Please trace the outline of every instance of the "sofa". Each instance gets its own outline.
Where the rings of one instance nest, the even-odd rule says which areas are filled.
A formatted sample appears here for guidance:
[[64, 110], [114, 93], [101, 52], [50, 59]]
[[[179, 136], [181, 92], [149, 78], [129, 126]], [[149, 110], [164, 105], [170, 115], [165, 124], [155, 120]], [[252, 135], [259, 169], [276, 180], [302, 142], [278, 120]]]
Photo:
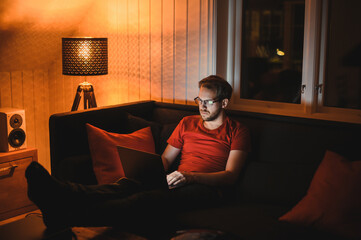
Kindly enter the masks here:
[[[251, 132], [252, 151], [249, 155], [245, 166], [234, 189], [234, 199], [228, 203], [218, 207], [200, 209], [178, 213], [172, 220], [173, 230], [196, 229], [216, 230], [228, 234], [228, 239], [344, 239], [343, 236], [311, 227], [278, 220], [305, 196], [315, 173], [327, 150], [331, 150], [345, 156], [352, 161], [360, 160], [361, 132], [361, 124], [357, 124], [291, 117], [231, 110], [227, 110], [227, 115], [247, 126]], [[151, 126], [157, 153], [161, 154], [166, 146], [166, 141], [179, 121], [185, 116], [198, 114], [198, 106], [167, 103], [152, 101], [136, 102], [72, 112], [53, 114], [49, 119], [51, 163], [51, 172], [54, 177], [66, 181], [70, 181], [85, 184], [98, 184], [93, 169], [85, 124], [88, 123], [109, 132], [118, 133], [129, 133], [147, 126]]]

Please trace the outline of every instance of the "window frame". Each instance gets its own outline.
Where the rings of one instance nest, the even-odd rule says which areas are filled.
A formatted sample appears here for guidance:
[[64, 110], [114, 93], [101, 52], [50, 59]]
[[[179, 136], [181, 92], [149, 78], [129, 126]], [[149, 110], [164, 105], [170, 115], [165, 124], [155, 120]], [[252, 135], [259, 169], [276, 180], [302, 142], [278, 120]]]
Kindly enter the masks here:
[[[299, 104], [265, 101], [250, 99], [240, 99], [241, 80], [242, 28], [242, 10], [243, 0], [228, 0], [228, 14], [227, 12], [228, 19], [222, 19], [228, 24], [226, 41], [227, 49], [226, 68], [224, 72], [218, 70], [225, 69], [217, 66], [217, 73], [225, 76], [235, 90], [229, 108], [231, 109], [247, 111], [299, 117], [320, 119], [345, 122], [357, 123], [361, 124], [361, 110], [330, 107], [323, 106], [324, 89], [322, 87], [325, 81], [326, 53], [327, 44], [328, 10], [328, 4], [329, 0], [305, 0], [305, 20], [302, 77], [302, 85], [304, 89], [301, 95], [301, 103]], [[218, 42], [221, 42], [218, 35]], [[221, 16], [226, 14], [217, 14]], [[217, 59], [218, 62], [223, 60]]]

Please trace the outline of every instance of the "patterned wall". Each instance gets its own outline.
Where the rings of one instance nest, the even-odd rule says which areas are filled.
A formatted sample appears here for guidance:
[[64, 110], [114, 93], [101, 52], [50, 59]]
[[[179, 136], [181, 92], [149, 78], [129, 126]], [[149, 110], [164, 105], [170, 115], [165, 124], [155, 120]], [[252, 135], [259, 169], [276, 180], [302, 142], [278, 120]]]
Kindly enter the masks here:
[[[98, 1], [90, 0], [74, 1], [64, 0], [50, 1], [38, 0], [33, 2], [32, 9], [33, 13], [9, 23], [5, 24], [1, 14], [0, 33], [12, 32], [4, 41], [0, 41], [0, 51], [7, 49], [7, 58], [0, 56], [0, 107], [14, 107], [25, 108], [29, 146], [38, 148], [40, 161], [49, 169], [48, 119], [51, 114], [70, 110], [74, 98], [77, 85], [85, 80], [91, 82], [94, 86], [98, 106], [102, 106], [148, 99], [166, 102], [193, 104], [193, 98], [197, 95], [199, 79], [215, 72], [215, 17], [214, 0], [116, 0]], [[104, 76], [84, 77], [63, 76], [61, 72], [61, 38], [71, 36], [107, 37], [109, 46], [109, 74]], [[22, 54], [14, 56], [13, 51], [17, 51]], [[27, 40], [32, 43], [27, 45]]]
[[[109, 0], [107, 5], [99, 1], [94, 3], [93, 9], [79, 26], [78, 31], [74, 34], [80, 36], [107, 37], [109, 46], [109, 74], [105, 76], [86, 77], [86, 80], [94, 85], [97, 102], [101, 106], [147, 99], [169, 102], [184, 103], [192, 102], [193, 98], [197, 95], [197, 83], [199, 79], [215, 71], [214, 66], [215, 57], [213, 36], [214, 30], [213, 1], [209, 0], [140, 0], [136, 1], [124, 0]], [[51, 106], [52, 112], [66, 111], [70, 109], [77, 84], [85, 80], [84, 77], [71, 77], [61, 75], [61, 59], [60, 54], [50, 71], [50, 89], [54, 88], [58, 89], [57, 93], [61, 94]]]

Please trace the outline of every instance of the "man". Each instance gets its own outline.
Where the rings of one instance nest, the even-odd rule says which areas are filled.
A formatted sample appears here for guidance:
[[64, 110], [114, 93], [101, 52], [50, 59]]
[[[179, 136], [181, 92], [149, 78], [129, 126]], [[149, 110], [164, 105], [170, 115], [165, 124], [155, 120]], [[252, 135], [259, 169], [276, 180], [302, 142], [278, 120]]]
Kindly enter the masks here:
[[[232, 87], [223, 79], [217, 76], [212, 75], [199, 82], [199, 95], [195, 98], [195, 102], [199, 105], [201, 119], [197, 116], [186, 117], [178, 126], [168, 141], [169, 144], [162, 155], [163, 162], [166, 171], [178, 154], [182, 151], [182, 160], [191, 162], [181, 162], [180, 168], [184, 171], [177, 171], [167, 176], [168, 184], [176, 186], [188, 183], [197, 183], [215, 186], [233, 184], [236, 180], [244, 164], [249, 147], [248, 130], [238, 123], [230, 120], [226, 115], [224, 110], [229, 103], [232, 93]], [[217, 152], [217, 158], [219, 167], [214, 166], [214, 169], [210, 169], [210, 166], [196, 167], [192, 158], [192, 154], [197, 153], [204, 156], [193, 156], [197, 159], [203, 161], [201, 164], [216, 164], [212, 160]], [[188, 136], [185, 132], [189, 131], [198, 134], [196, 135]], [[227, 145], [223, 146], [223, 141], [227, 141]], [[201, 151], [201, 149], [207, 150], [207, 152]], [[183, 167], [185, 164], [189, 169]]]
[[162, 160], [166, 172], [181, 152], [181, 159], [178, 169], [166, 176], [170, 190], [145, 190], [138, 184], [128, 179], [124, 178], [113, 184], [90, 186], [71, 183], [62, 183], [51, 177], [43, 167], [34, 162], [26, 170], [29, 197], [39, 208], [43, 212], [44, 223], [50, 228], [56, 228], [68, 226], [87, 226], [122, 225], [130, 222], [134, 224], [147, 217], [154, 215], [158, 217], [171, 217], [170, 213], [218, 204], [224, 201], [225, 189], [235, 183], [244, 164], [247, 154], [250, 150], [249, 131], [240, 123], [232, 120], [226, 116], [225, 109], [229, 103], [232, 93], [232, 88], [229, 83], [219, 76], [212, 75], [199, 82], [199, 95], [194, 100], [199, 106], [200, 115], [186, 117], [182, 119], [168, 140], [168, 145], [162, 155]]

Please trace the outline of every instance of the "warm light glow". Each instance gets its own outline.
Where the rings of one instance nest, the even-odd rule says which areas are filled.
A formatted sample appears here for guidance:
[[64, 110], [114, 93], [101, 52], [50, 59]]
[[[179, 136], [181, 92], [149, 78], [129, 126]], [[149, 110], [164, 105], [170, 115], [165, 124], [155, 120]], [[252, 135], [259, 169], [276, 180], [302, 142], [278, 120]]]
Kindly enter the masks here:
[[83, 41], [81, 44], [81, 48], [79, 48], [79, 52], [78, 54], [80, 58], [84, 58], [86, 61], [90, 56], [89, 42], [87, 41]]
[[0, 8], [3, 12], [0, 16], [0, 29], [6, 29], [11, 27], [15, 25], [30, 24], [38, 22], [43, 24], [39, 26], [45, 26], [45, 27], [49, 24], [59, 24], [55, 27], [63, 27], [58, 23], [73, 23], [79, 16], [83, 16], [91, 5], [94, 0], [56, 0], [52, 1], [44, 0], [11, 0], [11, 1], [0, 2]]
[[82, 38], [62, 38], [62, 52], [63, 74], [66, 75], [84, 76], [93, 75], [103, 75], [108, 74], [108, 49], [107, 38]]
[[277, 51], [277, 55], [279, 56], [283, 56], [286, 54], [284, 52], [278, 49], [275, 51]]

